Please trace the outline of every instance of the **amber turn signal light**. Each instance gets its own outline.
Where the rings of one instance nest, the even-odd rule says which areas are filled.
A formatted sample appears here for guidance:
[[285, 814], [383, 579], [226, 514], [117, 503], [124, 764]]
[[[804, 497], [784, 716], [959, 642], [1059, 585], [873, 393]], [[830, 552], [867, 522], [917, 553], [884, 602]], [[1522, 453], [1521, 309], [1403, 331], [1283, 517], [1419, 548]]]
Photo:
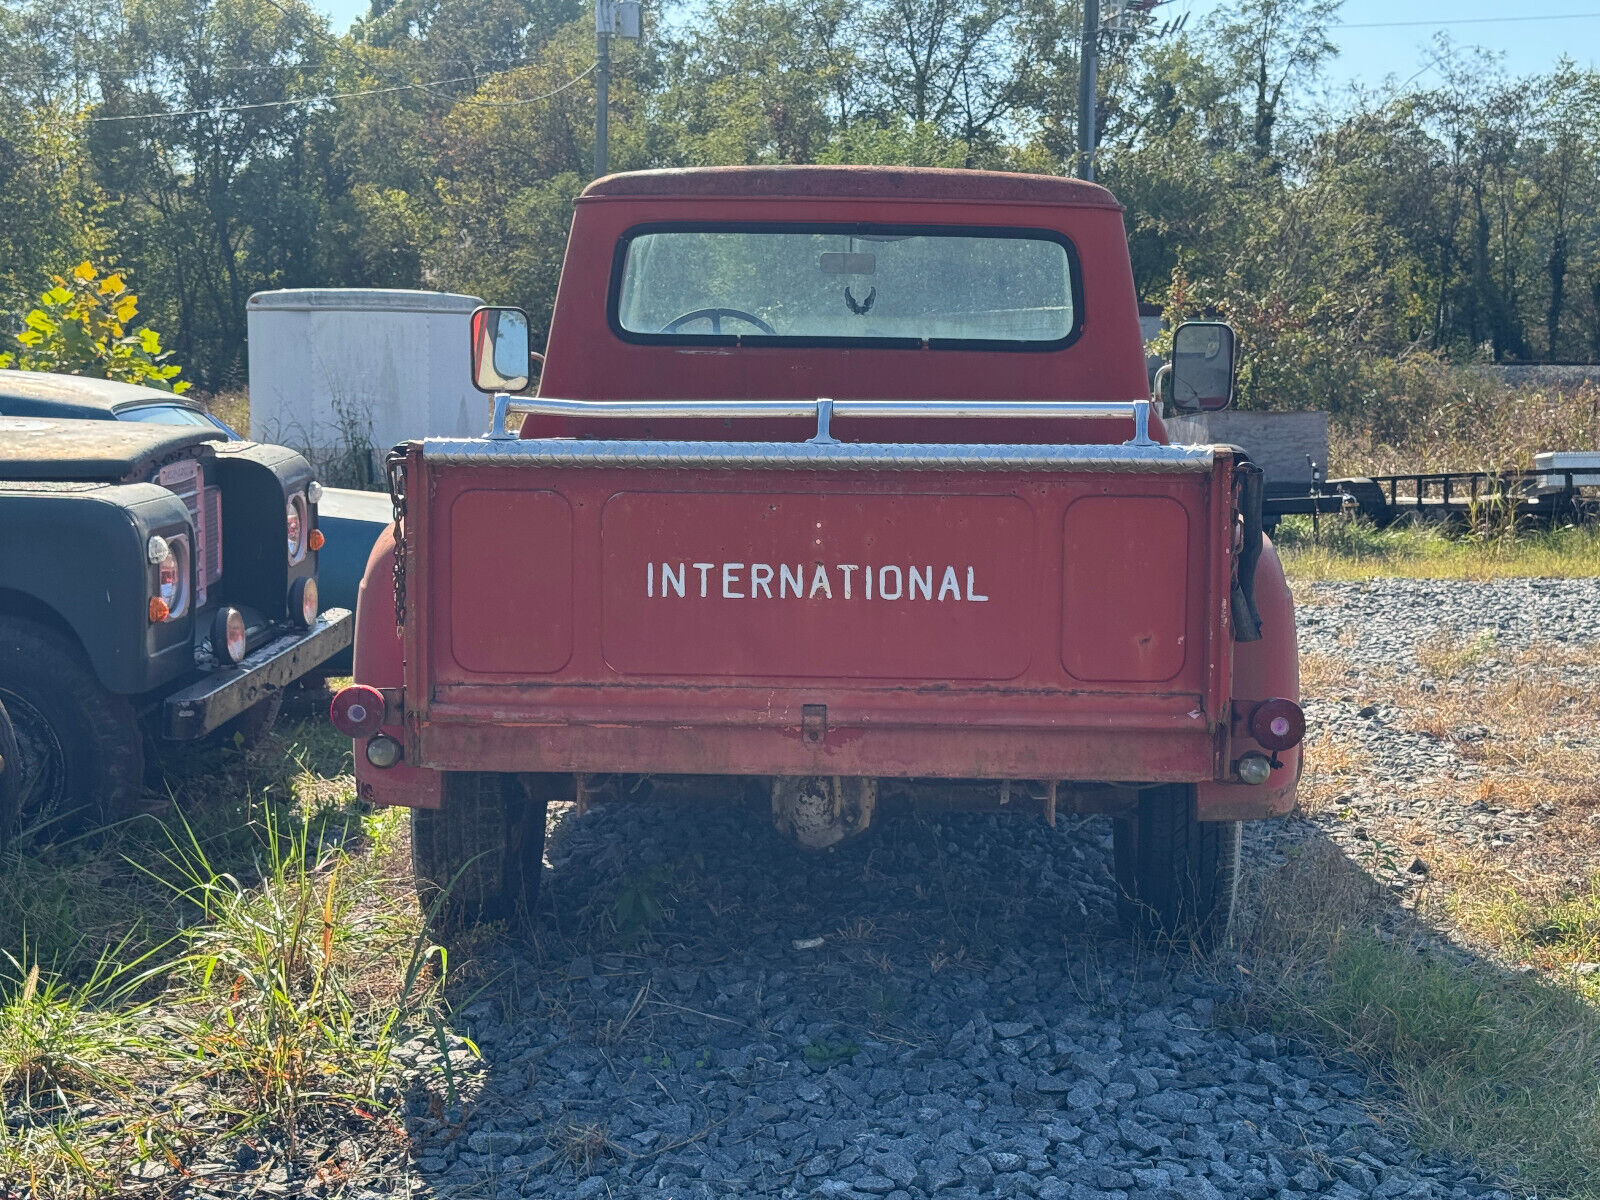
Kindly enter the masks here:
[[345, 687], [335, 694], [330, 704], [330, 720], [338, 732], [353, 739], [365, 738], [376, 734], [382, 726], [385, 715], [385, 701], [381, 692], [372, 686], [355, 684]]
[[166, 620], [170, 612], [169, 604], [161, 597], [151, 597], [148, 603], [148, 618], [151, 623], [160, 623]]
[[325, 536], [321, 530], [317, 529], [312, 531], [309, 536], [309, 546], [312, 551], [320, 551], [324, 546], [326, 541]]
[[1264, 748], [1274, 751], [1286, 750], [1298, 744], [1305, 734], [1305, 714], [1296, 702], [1283, 698], [1272, 698], [1260, 702], [1251, 711], [1247, 724], [1252, 738]]

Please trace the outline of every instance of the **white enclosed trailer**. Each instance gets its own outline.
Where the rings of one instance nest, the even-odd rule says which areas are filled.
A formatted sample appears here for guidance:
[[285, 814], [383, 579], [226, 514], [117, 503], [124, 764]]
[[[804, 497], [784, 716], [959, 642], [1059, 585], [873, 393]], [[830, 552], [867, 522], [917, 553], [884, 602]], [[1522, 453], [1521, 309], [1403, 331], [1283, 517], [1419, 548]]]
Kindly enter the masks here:
[[488, 399], [469, 385], [469, 313], [484, 302], [468, 295], [391, 289], [289, 289], [256, 293], [247, 301], [251, 438], [288, 445], [306, 454], [325, 481], [353, 486], [374, 486], [382, 481], [382, 460], [390, 447], [406, 439], [430, 436], [474, 436], [486, 430], [489, 416]]

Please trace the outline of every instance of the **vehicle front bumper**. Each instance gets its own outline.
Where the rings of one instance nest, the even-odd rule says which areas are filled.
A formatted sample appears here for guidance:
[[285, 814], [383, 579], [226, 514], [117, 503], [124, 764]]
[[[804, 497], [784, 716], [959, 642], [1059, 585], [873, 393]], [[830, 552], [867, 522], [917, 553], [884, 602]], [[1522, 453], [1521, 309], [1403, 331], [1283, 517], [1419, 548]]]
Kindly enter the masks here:
[[165, 738], [183, 741], [198, 739], [352, 645], [354, 617], [349, 609], [331, 608], [321, 614], [311, 629], [274, 639], [247, 656], [237, 667], [218, 668], [207, 673], [201, 680], [165, 698], [162, 727]]

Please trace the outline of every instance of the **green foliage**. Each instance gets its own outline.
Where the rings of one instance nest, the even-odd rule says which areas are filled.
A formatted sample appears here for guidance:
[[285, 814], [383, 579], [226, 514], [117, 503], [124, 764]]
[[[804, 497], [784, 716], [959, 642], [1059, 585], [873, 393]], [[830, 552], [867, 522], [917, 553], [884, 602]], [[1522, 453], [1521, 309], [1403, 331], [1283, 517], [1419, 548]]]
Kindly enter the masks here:
[[[574, 198], [588, 179], [595, 105], [593, 28], [575, 0], [378, 0], [348, 35], [336, 35], [306, 0], [129, 0], [112, 20], [63, 9], [53, 0], [19, 0], [0, 13], [0, 40], [17, 51], [0, 64], [0, 327], [20, 322], [34, 281], [68, 263], [114, 258], [140, 279], [142, 304], [202, 388], [238, 389], [244, 382], [245, 301], [254, 290], [299, 286], [444, 287], [521, 305], [547, 330]], [[1104, 41], [1099, 79], [1097, 176], [1123, 201], [1140, 298], [1234, 321], [1243, 335], [1242, 405], [1328, 408], [1354, 428], [1441, 403], [1438, 367], [1482, 361], [1600, 358], [1600, 73], [1563, 62], [1544, 75], [1506, 79], [1495, 62], [1441, 42], [1425, 80], [1316, 107], [1335, 6], [1330, 0], [1238, 0], [1176, 31], [1163, 8], [1122, 10]], [[643, 40], [614, 46], [610, 157], [612, 170], [740, 163], [870, 163], [1074, 172], [1079, 0], [706, 0], [669, 20], [649, 10]]]
[[827, 1039], [819, 1042], [810, 1042], [803, 1048], [803, 1056], [807, 1064], [816, 1069], [825, 1069], [831, 1066], [850, 1062], [860, 1051], [860, 1046], [850, 1041], [842, 1039]]
[[612, 903], [612, 916], [619, 939], [626, 945], [633, 945], [645, 939], [666, 914], [661, 898], [662, 890], [672, 882], [673, 871], [665, 865], [658, 865], [623, 883]]
[[53, 276], [53, 285], [40, 296], [38, 305], [23, 317], [23, 330], [14, 337], [22, 349], [0, 353], [0, 367], [16, 367], [32, 371], [54, 371], [134, 383], [182, 393], [190, 384], [175, 379], [182, 369], [166, 361], [171, 355], [163, 351], [159, 334], [147, 326], [137, 328], [138, 298], [126, 288], [121, 271], [101, 275], [90, 262], [84, 260], [67, 276]]

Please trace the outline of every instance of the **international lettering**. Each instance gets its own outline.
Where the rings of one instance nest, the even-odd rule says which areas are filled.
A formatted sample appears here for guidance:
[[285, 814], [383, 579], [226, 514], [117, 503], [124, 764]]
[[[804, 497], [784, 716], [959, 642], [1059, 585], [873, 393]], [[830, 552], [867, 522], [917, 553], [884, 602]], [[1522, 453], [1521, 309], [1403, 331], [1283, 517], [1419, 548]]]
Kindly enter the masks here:
[[650, 562], [646, 564], [645, 591], [648, 599], [677, 599], [869, 601], [948, 603], [988, 602], [989, 596], [979, 589], [976, 568], [972, 565], [831, 563], [699, 562]]

